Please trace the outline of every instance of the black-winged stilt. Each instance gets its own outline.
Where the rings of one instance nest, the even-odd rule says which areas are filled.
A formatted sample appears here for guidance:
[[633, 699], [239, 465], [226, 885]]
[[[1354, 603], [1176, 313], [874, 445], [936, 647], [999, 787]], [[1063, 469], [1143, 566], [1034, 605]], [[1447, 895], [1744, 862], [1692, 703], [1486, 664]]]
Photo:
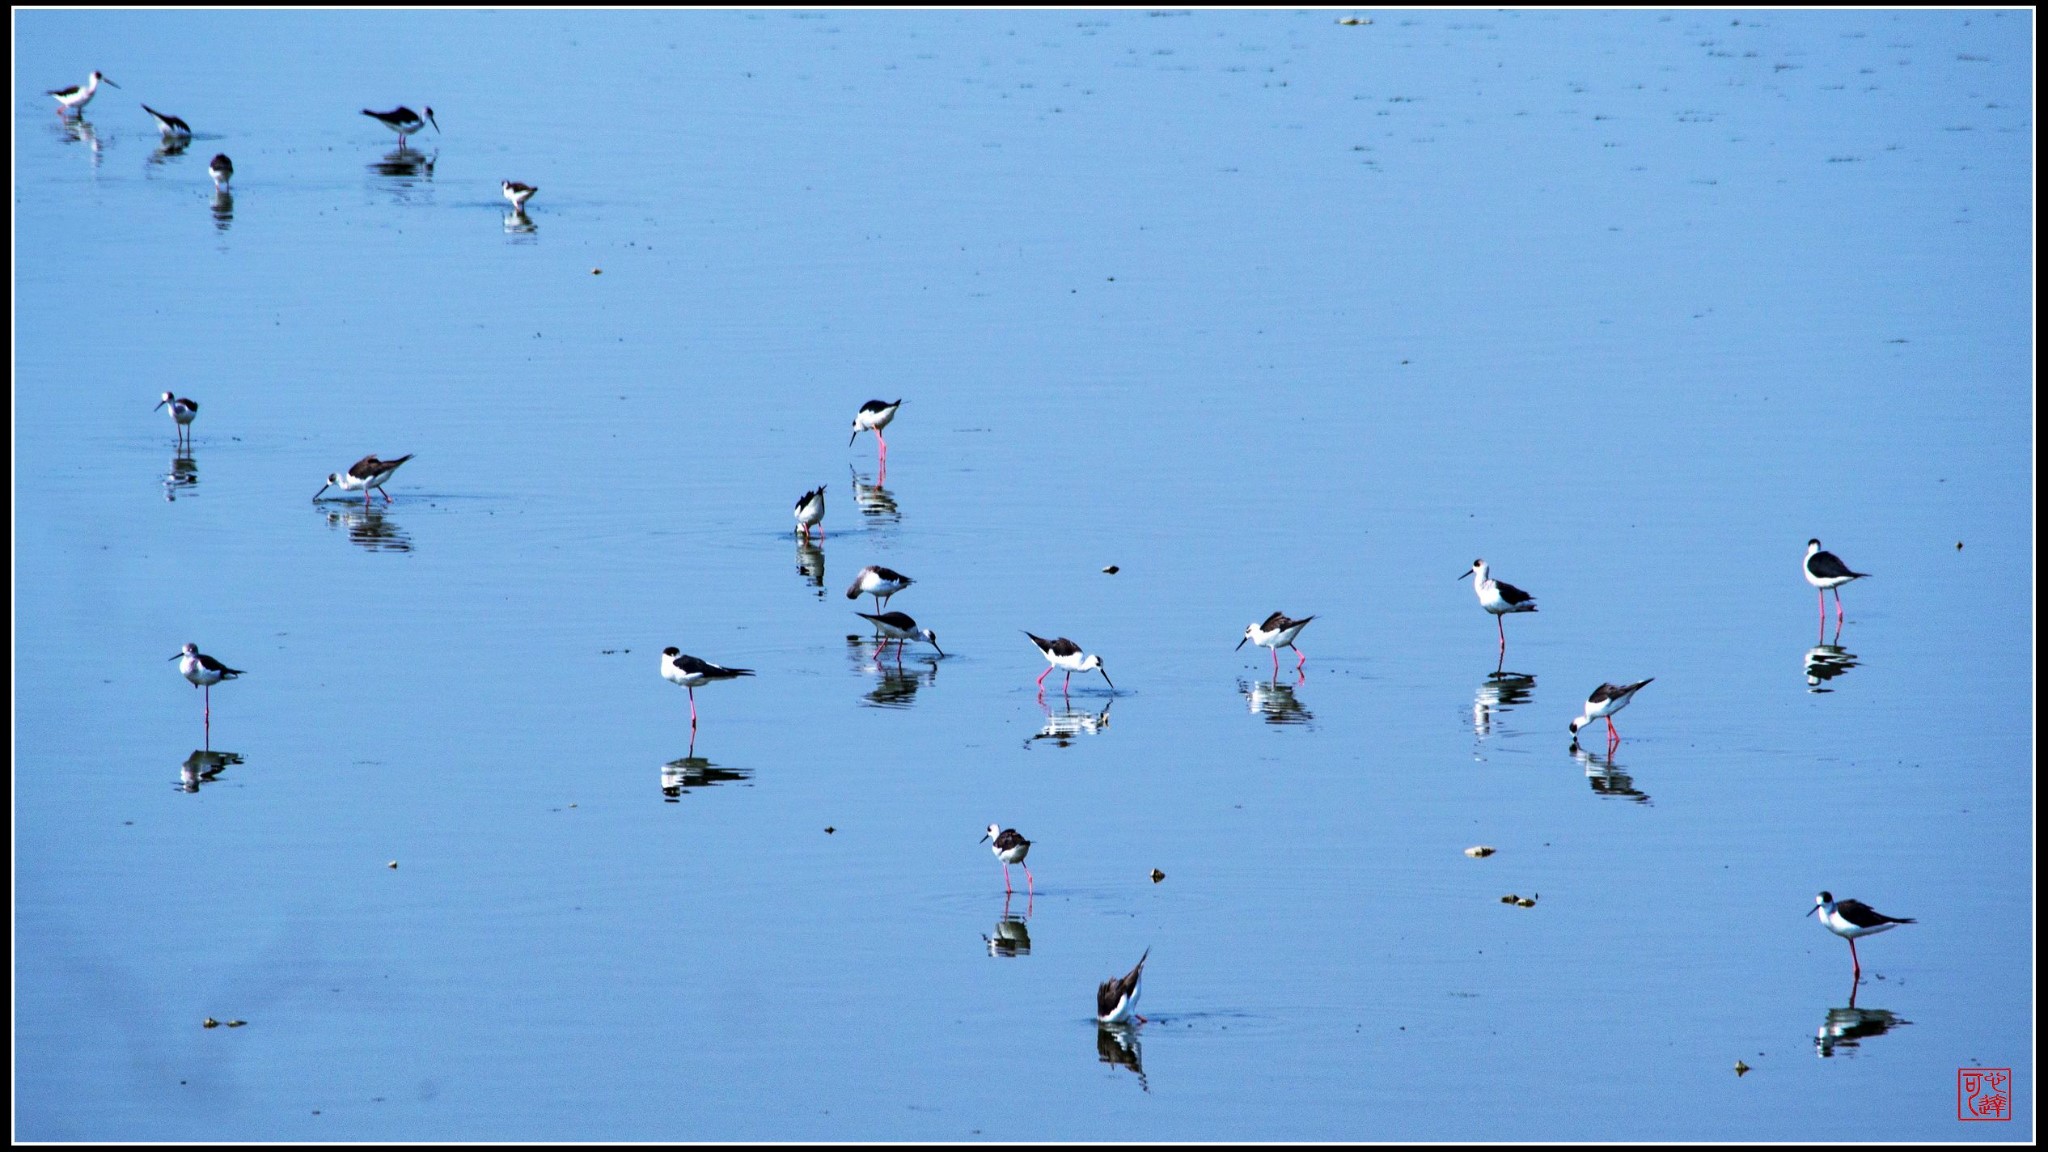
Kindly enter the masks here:
[[697, 728], [697, 714], [694, 704], [694, 688], [710, 683], [754, 675], [753, 670], [723, 667], [680, 652], [678, 648], [671, 646], [663, 650], [660, 660], [660, 670], [663, 678], [688, 690], [691, 707], [692, 732]]
[[345, 472], [331, 474], [313, 499], [317, 501], [329, 487], [336, 487], [345, 492], [360, 490], [364, 492], [364, 506], [369, 507], [370, 490], [375, 489], [391, 504], [391, 499], [383, 486], [400, 466], [412, 458], [414, 454], [409, 453], [404, 456], [388, 460], [381, 459], [374, 454], [368, 455], [349, 467]]
[[1099, 656], [1084, 654], [1079, 645], [1064, 637], [1049, 640], [1025, 631], [1027, 636], [1051, 665], [1037, 679], [1036, 683], [1041, 692], [1045, 676], [1055, 669], [1065, 670], [1066, 676], [1063, 686], [1063, 692], [1070, 688], [1072, 673], [1093, 670], [1100, 672], [1113, 692], [1114, 687]]
[[1655, 678], [1649, 679], [1624, 685], [1603, 683], [1592, 692], [1584, 706], [1584, 714], [1570, 722], [1569, 728], [1576, 743], [1576, 734], [1584, 726], [1597, 719], [1606, 719], [1610, 749], [1620, 740], [1611, 718], [1613, 714], [1626, 707], [1638, 691]]
[[1142, 1024], [1146, 1018], [1134, 1015], [1134, 1008], [1140, 993], [1139, 985], [1144, 964], [1149, 955], [1149, 947], [1134, 968], [1124, 976], [1105, 981], [1098, 987], [1097, 1002], [1097, 1020], [1105, 1024], [1119, 1024], [1134, 1018]]
[[1500, 638], [1500, 648], [1504, 655], [1505, 637], [1502, 618], [1505, 614], [1519, 612], [1533, 612], [1538, 609], [1533, 595], [1503, 581], [1489, 578], [1489, 567], [1483, 559], [1476, 559], [1466, 573], [1460, 575], [1460, 580], [1466, 575], [1473, 575], [1473, 586], [1483, 609], [1495, 615]]
[[862, 570], [847, 590], [846, 597], [850, 600], [864, 594], [875, 597], [877, 610], [880, 611], [888, 599], [913, 583], [913, 579], [886, 567], [871, 565]]
[[100, 84], [104, 83], [115, 88], [121, 87], [98, 71], [93, 71], [84, 86], [71, 86], [46, 91], [59, 103], [58, 113], [61, 117], [67, 112], [80, 112], [93, 99]]
[[1241, 649], [1247, 641], [1272, 651], [1275, 678], [1278, 674], [1277, 652], [1280, 647], [1294, 648], [1298, 655], [1297, 671], [1305, 665], [1305, 653], [1297, 647], [1295, 642], [1300, 633], [1315, 617], [1292, 619], [1277, 610], [1262, 623], [1249, 624], [1237, 649]]
[[1006, 894], [1012, 891], [1009, 870], [1011, 863], [1023, 866], [1027, 876], [1027, 893], [1035, 896], [1035, 883], [1028, 867], [1024, 862], [1032, 843], [1013, 829], [1003, 829], [997, 824], [992, 823], [982, 839], [985, 843], [993, 839], [991, 850], [1004, 866], [1004, 873]]
[[1853, 571], [1833, 553], [1822, 550], [1818, 538], [1809, 540], [1802, 568], [1804, 579], [1818, 590], [1817, 599], [1821, 623], [1824, 630], [1826, 591], [1832, 589], [1836, 593], [1838, 627], [1842, 620], [1843, 613], [1839, 592], [1839, 586], [1872, 574]]
[[1852, 953], [1852, 964], [1855, 976], [1860, 979], [1860, 960], [1857, 956], [1855, 942], [1857, 938], [1890, 930], [1897, 925], [1915, 923], [1915, 919], [1891, 917], [1877, 912], [1862, 902], [1851, 899], [1836, 901], [1830, 892], [1822, 891], [1817, 895], [1815, 906], [1806, 910], [1808, 915], [1819, 913], [1821, 923], [1831, 932], [1848, 940]]
[[430, 107], [424, 107], [424, 118], [405, 105], [386, 112], [377, 112], [367, 109], [362, 109], [362, 114], [372, 118], [398, 134], [400, 148], [404, 147], [407, 137], [420, 131], [430, 122], [439, 133], [438, 123], [434, 118], [434, 110]]

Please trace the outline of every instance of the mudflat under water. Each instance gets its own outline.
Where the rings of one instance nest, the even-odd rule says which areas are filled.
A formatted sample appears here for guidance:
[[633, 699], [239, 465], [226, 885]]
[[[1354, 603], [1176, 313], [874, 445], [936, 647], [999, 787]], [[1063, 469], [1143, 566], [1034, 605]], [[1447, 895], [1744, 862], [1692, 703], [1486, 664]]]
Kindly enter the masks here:
[[[1335, 13], [21, 13], [15, 17], [15, 1135], [30, 1139], [788, 1138], [2019, 1139], [2033, 1138], [2033, 17], [2027, 13], [1385, 13], [1349, 26]], [[845, 584], [877, 562], [916, 578], [893, 602], [940, 639], [878, 661]], [[1919, 922], [1862, 944], [1864, 983], [1852, 991], [1846, 946], [1802, 915], [1822, 888]], [[1614, 753], [1565, 731], [1595, 684], [1649, 677]], [[373, 507], [307, 497], [365, 453], [416, 454]], [[1109, 670], [1039, 696], [1027, 630], [1077, 639]], [[1822, 630], [1798, 564], [1811, 536], [1864, 572]], [[699, 692], [700, 730], [655, 660], [665, 645], [759, 674]], [[1480, 555], [1542, 607], [1508, 619], [1505, 657], [1462, 572]], [[1302, 679], [1237, 640], [1273, 610], [1314, 616]], [[2011, 1068], [2014, 1121], [1958, 1122], [1958, 1068]], [[1148, 949], [1141, 1028], [1098, 1031], [1092, 992]], [[211, 734], [170, 657], [188, 639], [248, 674], [219, 688]], [[1007, 898], [980, 831], [993, 820], [1031, 837], [1035, 893]], [[42, 93], [98, 70], [116, 80], [70, 125]], [[902, 396], [885, 476], [853, 410]], [[790, 503], [828, 484], [824, 542], [793, 541]], [[406, 150], [359, 108], [435, 108]], [[202, 402], [187, 452], [153, 402], [166, 389]], [[166, 151], [139, 101], [189, 120], [198, 137]], [[523, 220], [498, 195], [504, 178], [540, 187]], [[214, 152], [234, 158], [230, 197], [205, 175]]]

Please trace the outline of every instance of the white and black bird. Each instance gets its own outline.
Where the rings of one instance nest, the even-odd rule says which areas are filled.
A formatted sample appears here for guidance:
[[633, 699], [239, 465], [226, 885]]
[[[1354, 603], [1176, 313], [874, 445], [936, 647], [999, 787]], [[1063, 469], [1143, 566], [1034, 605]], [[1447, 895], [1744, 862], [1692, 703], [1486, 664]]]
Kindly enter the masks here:
[[818, 526], [820, 539], [824, 536], [821, 523], [825, 513], [825, 499], [827, 486], [822, 485], [815, 489], [808, 491], [799, 497], [794, 506], [794, 513], [798, 532], [808, 539], [812, 527]]
[[182, 443], [189, 443], [190, 426], [196, 416], [199, 406], [195, 400], [175, 396], [172, 392], [165, 391], [156, 408], [168, 407]]
[[210, 687], [214, 684], [236, 678], [244, 672], [230, 667], [210, 656], [200, 653], [195, 643], [187, 642], [180, 652], [167, 659], [180, 660], [179, 671], [193, 685], [204, 690], [204, 724], [210, 742]]
[[1502, 617], [1509, 613], [1537, 611], [1537, 606], [1533, 595], [1508, 583], [1490, 578], [1488, 565], [1483, 559], [1476, 559], [1466, 573], [1462, 573], [1459, 579], [1471, 574], [1475, 592], [1483, 609], [1495, 615], [1500, 637], [1500, 650], [1505, 653], [1505, 637]]
[[71, 86], [46, 91], [59, 102], [58, 112], [60, 116], [67, 112], [80, 112], [93, 99], [99, 86], [103, 83], [116, 88], [121, 87], [98, 71], [93, 71], [84, 86]]
[[1140, 1023], [1146, 1022], [1144, 1017], [1134, 1015], [1134, 1008], [1139, 998], [1142, 969], [1149, 954], [1149, 947], [1134, 968], [1124, 976], [1105, 981], [1099, 986], [1097, 996], [1097, 1021], [1106, 1024], [1120, 1024], [1135, 1018]]
[[1027, 893], [1035, 896], [1035, 882], [1029, 869], [1024, 863], [1032, 842], [1024, 838], [1015, 829], [1003, 829], [997, 824], [991, 823], [982, 839], [983, 843], [993, 840], [991, 850], [1004, 867], [1005, 889], [1007, 894], [1012, 891], [1009, 870], [1011, 863], [1023, 866], [1027, 876]]
[[898, 642], [900, 660], [903, 644], [909, 641], [920, 640], [930, 644], [944, 657], [943, 650], [939, 648], [934, 630], [920, 628], [915, 620], [907, 614], [899, 611], [893, 611], [881, 614], [856, 613], [872, 623], [883, 638], [882, 643], [875, 652], [878, 657], [889, 641]]
[[1277, 652], [1280, 647], [1293, 648], [1298, 655], [1297, 671], [1305, 665], [1305, 654], [1295, 643], [1302, 630], [1316, 617], [1293, 619], [1276, 610], [1262, 623], [1249, 624], [1236, 650], [1240, 650], [1246, 642], [1270, 649], [1273, 656], [1275, 677], [1278, 673]]
[[362, 110], [363, 115], [370, 117], [398, 134], [400, 149], [404, 148], [408, 136], [418, 133], [430, 122], [439, 133], [438, 123], [434, 117], [434, 110], [430, 107], [424, 107], [424, 118], [405, 105], [386, 112], [378, 112], [367, 109]]
[[218, 153], [209, 161], [208, 171], [218, 192], [227, 190], [234, 172], [234, 167], [230, 158], [224, 153]]
[[1830, 892], [1823, 891], [1817, 894], [1815, 906], [1806, 910], [1808, 915], [1819, 913], [1821, 923], [1830, 931], [1848, 941], [1851, 948], [1854, 976], [1860, 980], [1860, 960], [1856, 954], [1855, 940], [1860, 937], [1887, 931], [1898, 925], [1916, 923], [1913, 918], [1896, 918], [1879, 913], [1862, 902], [1851, 899], [1836, 901]]
[[723, 667], [680, 652], [678, 648], [671, 646], [663, 650], [660, 659], [661, 676], [670, 682], [686, 688], [689, 692], [693, 734], [697, 726], [697, 714], [694, 704], [694, 688], [711, 683], [755, 675], [754, 670]]
[[1611, 717], [1630, 703], [1637, 692], [1655, 678], [1623, 685], [1605, 682], [1594, 690], [1584, 706], [1584, 714], [1570, 722], [1569, 728], [1576, 743], [1576, 734], [1584, 726], [1597, 719], [1606, 719], [1610, 747], [1618, 742], [1619, 738]]
[[1838, 627], [1844, 617], [1838, 587], [1857, 579], [1867, 577], [1872, 574], [1853, 571], [1833, 553], [1822, 550], [1820, 540], [1809, 539], [1802, 567], [1804, 579], [1818, 590], [1817, 597], [1821, 622], [1824, 628], [1826, 592], [1834, 589], [1837, 606]]
[[846, 597], [851, 600], [865, 594], [875, 597], [877, 610], [881, 609], [888, 599], [913, 583], [913, 579], [886, 567], [871, 565], [862, 570], [847, 590]]
[[1042, 692], [1043, 679], [1054, 669], [1066, 671], [1063, 692], [1070, 688], [1071, 676], [1074, 672], [1099, 671], [1114, 692], [1113, 681], [1108, 677], [1101, 658], [1097, 655], [1085, 654], [1079, 645], [1064, 636], [1049, 640], [1030, 633], [1026, 630], [1025, 634], [1049, 662], [1049, 666], [1035, 681]]
[[362, 490], [366, 509], [370, 503], [370, 490], [376, 489], [390, 505], [391, 499], [383, 487], [401, 465], [413, 458], [413, 454], [409, 453], [398, 458], [386, 460], [371, 454], [354, 463], [344, 472], [330, 474], [322, 488], [314, 496], [316, 502], [330, 486], [346, 492]]
[[537, 187], [513, 181], [502, 181], [502, 188], [504, 197], [512, 203], [515, 212], [524, 213], [526, 204], [538, 190]]
[[890, 402], [871, 400], [863, 404], [854, 418], [849, 447], [862, 430], [873, 431], [878, 441], [880, 454], [885, 457], [888, 447], [880, 431], [893, 420], [902, 400]]
[[160, 112], [143, 103], [143, 110], [154, 118], [158, 125], [163, 138], [167, 140], [177, 138], [188, 138], [193, 134], [189, 124], [180, 117]]

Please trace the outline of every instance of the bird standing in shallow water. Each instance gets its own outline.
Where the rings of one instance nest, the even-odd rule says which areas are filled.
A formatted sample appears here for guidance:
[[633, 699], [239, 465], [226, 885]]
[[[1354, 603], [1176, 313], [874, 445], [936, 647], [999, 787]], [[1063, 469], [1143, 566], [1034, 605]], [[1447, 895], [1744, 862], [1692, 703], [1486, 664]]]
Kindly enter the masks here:
[[1119, 1024], [1134, 1018], [1141, 1023], [1146, 1022], [1143, 1016], [1134, 1016], [1134, 1008], [1139, 996], [1139, 984], [1144, 964], [1149, 955], [1148, 947], [1140, 960], [1129, 973], [1120, 978], [1113, 978], [1099, 985], [1097, 999], [1097, 1020], [1105, 1024]]
[[798, 531], [808, 540], [812, 526], [818, 526], [819, 538], [823, 539], [824, 535], [821, 524], [825, 511], [826, 486], [822, 485], [803, 494], [794, 505], [794, 514]]
[[697, 714], [694, 704], [694, 688], [710, 683], [754, 675], [753, 670], [724, 667], [681, 653], [678, 648], [671, 646], [663, 650], [660, 661], [661, 676], [670, 682], [685, 687], [689, 691], [693, 735], [697, 726]]
[[1857, 956], [1855, 942], [1856, 938], [1889, 930], [1897, 925], [1915, 923], [1915, 919], [1890, 917], [1877, 912], [1862, 902], [1851, 899], [1837, 902], [1827, 890], [1817, 894], [1815, 906], [1808, 909], [1807, 915], [1819, 913], [1821, 922], [1828, 930], [1848, 941], [1851, 948], [1854, 977], [1860, 980], [1860, 961]]
[[1297, 671], [1305, 665], [1305, 653], [1296, 646], [1295, 640], [1314, 616], [1293, 620], [1279, 612], [1274, 612], [1264, 622], [1249, 624], [1236, 650], [1240, 650], [1247, 641], [1272, 650], [1276, 680], [1278, 675], [1277, 650], [1281, 647], [1293, 648], [1298, 655]]
[[1499, 633], [1500, 651], [1504, 656], [1505, 638], [1502, 616], [1509, 613], [1537, 611], [1537, 606], [1532, 595], [1508, 583], [1490, 578], [1488, 565], [1483, 559], [1476, 559], [1466, 573], [1460, 575], [1460, 580], [1466, 575], [1473, 576], [1474, 590], [1483, 609], [1495, 615]]
[[190, 138], [192, 132], [187, 122], [176, 116], [159, 112], [143, 104], [144, 111], [154, 118], [158, 125], [163, 138], [167, 140], [175, 138]]
[[1041, 692], [1045, 676], [1055, 669], [1066, 671], [1063, 692], [1069, 689], [1073, 672], [1100, 671], [1113, 693], [1114, 687], [1099, 656], [1084, 654], [1079, 645], [1064, 637], [1048, 640], [1025, 631], [1027, 636], [1051, 665], [1035, 681]]
[[895, 611], [882, 614], [856, 613], [872, 623], [883, 638], [875, 653], [878, 658], [889, 641], [897, 641], [899, 648], [899, 664], [902, 652], [902, 644], [910, 640], [919, 639], [932, 645], [941, 657], [945, 655], [936, 642], [936, 634], [933, 630], [919, 628], [916, 621], [906, 613]]
[[502, 181], [503, 196], [511, 202], [516, 213], [524, 213], [526, 202], [538, 191], [536, 187], [513, 181]]
[[430, 122], [439, 133], [438, 123], [434, 118], [434, 111], [430, 106], [424, 108], [424, 119], [408, 107], [400, 106], [388, 112], [379, 112], [363, 109], [362, 114], [372, 118], [398, 134], [400, 149], [405, 147], [407, 137], [420, 131]]
[[879, 456], [886, 460], [887, 444], [880, 431], [893, 420], [902, 400], [891, 402], [871, 400], [863, 404], [857, 413], [852, 426], [853, 430], [849, 440], [849, 447], [861, 430], [871, 430], [876, 436], [879, 447]]
[[400, 466], [412, 458], [413, 453], [394, 459], [384, 461], [374, 454], [368, 455], [349, 467], [346, 472], [331, 474], [313, 499], [317, 500], [330, 487], [337, 487], [344, 491], [362, 490], [364, 494], [364, 507], [370, 507], [369, 492], [374, 487], [385, 499], [388, 506], [392, 501], [383, 486]]
[[983, 838], [983, 843], [993, 839], [991, 850], [1004, 866], [1005, 888], [1007, 894], [1012, 891], [1008, 865], [1017, 864], [1024, 867], [1027, 877], [1027, 893], [1035, 896], [1035, 882], [1028, 867], [1024, 862], [1032, 843], [1013, 829], [1001, 829], [999, 825], [992, 822]]
[[1820, 541], [1816, 538], [1809, 541], [1802, 567], [1804, 579], [1818, 590], [1817, 596], [1821, 625], [1824, 630], [1826, 591], [1832, 589], [1836, 593], [1838, 629], [1844, 617], [1838, 587], [1857, 579], [1871, 575], [1853, 571], [1833, 553], [1821, 550]]
[[1584, 706], [1584, 714], [1570, 722], [1569, 728], [1576, 745], [1576, 734], [1582, 727], [1596, 719], [1606, 719], [1610, 755], [1620, 739], [1610, 716], [1628, 705], [1636, 692], [1655, 679], [1650, 679], [1625, 685], [1604, 683], [1595, 689]]
[[244, 671], [231, 668], [212, 657], [200, 653], [194, 643], [187, 642], [181, 652], [167, 659], [178, 659], [180, 673], [196, 687], [204, 690], [204, 723], [207, 740], [210, 746], [210, 685], [239, 677]]
[[103, 83], [116, 88], [121, 87], [98, 71], [93, 71], [84, 87], [72, 86], [47, 91], [59, 104], [58, 113], [60, 117], [70, 111], [82, 114], [83, 108], [95, 97], [98, 86]]
[[234, 173], [234, 168], [231, 160], [224, 152], [215, 155], [209, 163], [208, 171], [218, 192], [226, 191]]
[[189, 445], [189, 431], [199, 406], [195, 400], [177, 397], [171, 392], [165, 391], [156, 408], [162, 408], [168, 405], [178, 431], [180, 443]]

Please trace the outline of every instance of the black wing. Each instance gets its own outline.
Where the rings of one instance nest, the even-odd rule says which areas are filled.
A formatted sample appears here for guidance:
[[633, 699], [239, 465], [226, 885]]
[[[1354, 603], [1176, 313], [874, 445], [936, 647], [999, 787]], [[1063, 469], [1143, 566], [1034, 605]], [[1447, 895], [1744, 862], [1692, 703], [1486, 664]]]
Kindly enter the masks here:
[[1623, 685], [1604, 683], [1595, 690], [1589, 698], [1589, 702], [1598, 704], [1609, 700], [1627, 697], [1652, 681], [1654, 677], [1644, 681]]
[[199, 407], [198, 401], [188, 398], [178, 398], [178, 402], [184, 405], [195, 413]]
[[1291, 622], [1282, 612], [1275, 611], [1259, 627], [1259, 631], [1270, 632], [1286, 628]]
[[900, 405], [901, 399], [893, 402], [886, 402], [878, 400], [871, 400], [864, 403], [860, 409], [860, 413], [878, 413]]
[[1872, 927], [1889, 923], [1915, 923], [1913, 919], [1891, 917], [1877, 912], [1864, 903], [1854, 900], [1843, 900], [1836, 903], [1836, 911], [1848, 922], [1858, 927]]
[[1807, 561], [1807, 569], [1815, 578], [1827, 579], [1847, 577], [1860, 577], [1869, 575], [1852, 571], [1836, 556], [1830, 552], [1820, 551], [1812, 555]]
[[348, 470], [348, 475], [362, 479], [370, 478], [382, 470], [378, 457], [371, 453], [350, 466]]
[[1048, 649], [1052, 654], [1062, 656], [1077, 656], [1082, 654], [1082, 648], [1074, 642], [1064, 637], [1052, 640]]
[[1495, 580], [1496, 590], [1504, 601], [1510, 605], [1518, 605], [1534, 601], [1533, 595], [1508, 583]]
[[232, 669], [213, 657], [203, 654], [199, 654], [198, 658], [201, 665], [205, 670], [230, 675], [240, 675], [242, 670]]
[[162, 113], [151, 108], [143, 103], [144, 110], [165, 125], [175, 130], [182, 131], [189, 133], [189, 127], [186, 122], [176, 116]]
[[59, 89], [47, 90], [46, 94], [60, 97], [73, 95], [80, 90], [79, 86], [74, 85]]
[[912, 617], [902, 611], [893, 611], [883, 614], [872, 614], [861, 612], [856, 614], [873, 622], [905, 631], [916, 631], [916, 623]]
[[878, 578], [889, 582], [905, 584], [913, 583], [912, 579], [886, 567], [874, 566], [872, 570]]
[[1103, 982], [1098, 989], [1098, 1017], [1106, 1017], [1114, 1011], [1118, 1003], [1134, 992], [1138, 984], [1145, 960], [1149, 955], [1149, 947], [1135, 967], [1127, 975]]
[[1021, 845], [1026, 847], [1031, 843], [1013, 829], [1005, 829], [994, 839], [994, 846], [1001, 851], [1008, 851]]
[[676, 667], [687, 674], [705, 676], [712, 679], [730, 678], [755, 675], [753, 670], [724, 667], [704, 661], [688, 654], [676, 656], [673, 662]]

